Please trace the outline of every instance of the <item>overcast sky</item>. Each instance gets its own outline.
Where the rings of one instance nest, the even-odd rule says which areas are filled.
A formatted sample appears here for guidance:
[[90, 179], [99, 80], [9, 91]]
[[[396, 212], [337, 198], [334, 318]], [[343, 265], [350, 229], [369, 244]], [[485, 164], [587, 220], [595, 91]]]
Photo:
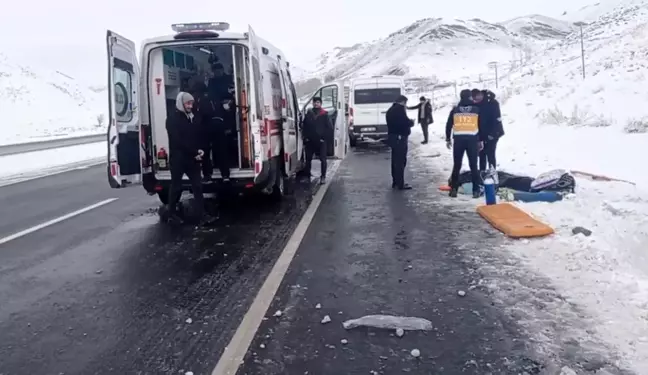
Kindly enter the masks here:
[[222, 1], [216, 0], [114, 0], [110, 1], [58, 0], [20, 3], [11, 1], [0, 13], [0, 50], [18, 57], [27, 64], [36, 65], [45, 64], [79, 78], [101, 84], [105, 75], [105, 31], [111, 29], [137, 42], [147, 37], [168, 34], [172, 23], [206, 21], [225, 21], [230, 23], [233, 31], [245, 31], [250, 23], [256, 32], [283, 50], [293, 64], [297, 64], [335, 46], [345, 46], [382, 37], [421, 18], [440, 17], [468, 19], [479, 18], [494, 22], [534, 13], [552, 16], [596, 2], [592, 0], [464, 0], [459, 3], [451, 1], [411, 0], [403, 2], [380, 0], [330, 0], [326, 1], [288, 0], [275, 1], [253, 0]]

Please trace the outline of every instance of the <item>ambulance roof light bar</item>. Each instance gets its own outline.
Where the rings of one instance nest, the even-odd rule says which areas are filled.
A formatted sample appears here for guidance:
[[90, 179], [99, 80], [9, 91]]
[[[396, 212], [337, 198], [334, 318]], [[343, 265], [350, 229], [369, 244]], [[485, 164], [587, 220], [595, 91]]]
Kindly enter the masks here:
[[226, 31], [230, 29], [230, 24], [226, 22], [200, 22], [198, 23], [192, 23], [172, 24], [172, 30], [177, 33], [189, 32], [194, 31]]

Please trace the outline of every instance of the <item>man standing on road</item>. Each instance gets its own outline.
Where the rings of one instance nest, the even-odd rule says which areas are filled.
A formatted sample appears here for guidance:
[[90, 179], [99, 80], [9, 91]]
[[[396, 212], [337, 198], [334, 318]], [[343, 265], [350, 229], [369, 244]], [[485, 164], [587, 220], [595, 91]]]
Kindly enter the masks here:
[[432, 108], [431, 102], [421, 95], [419, 104], [411, 107], [407, 107], [408, 110], [418, 109], [417, 119], [422, 128], [424, 139], [421, 143], [426, 145], [428, 142], [428, 129], [429, 125], [433, 123]]
[[193, 114], [194, 97], [190, 94], [185, 92], [180, 92], [176, 99], [176, 109], [172, 115], [167, 118], [166, 125], [169, 141], [169, 158], [171, 178], [169, 193], [168, 208], [170, 216], [170, 221], [175, 222], [181, 221], [177, 214], [177, 205], [181, 197], [183, 175], [187, 175], [191, 183], [194, 199], [194, 219], [203, 224], [207, 222], [206, 218], [203, 214], [204, 208], [204, 202], [200, 169], [200, 163], [204, 155], [203, 150], [199, 148], [201, 132], [200, 118]]
[[334, 128], [328, 112], [321, 108], [322, 100], [318, 97], [312, 98], [313, 108], [304, 115], [303, 126], [303, 132], [306, 162], [305, 169], [306, 174], [310, 180], [311, 174], [312, 160], [316, 152], [318, 154], [321, 166], [320, 180], [320, 184], [325, 184], [326, 180], [327, 162], [327, 154], [326, 135]]
[[[483, 150], [479, 153], [479, 168], [482, 175], [486, 172], [487, 165], [495, 172], [497, 167], [496, 160], [496, 150], [498, 141], [504, 134], [501, 118], [501, 112], [499, 103], [495, 98], [495, 94], [487, 89], [482, 92], [485, 99], [482, 106], [481, 112], [484, 118], [483, 124], [485, 137]], [[496, 172], [494, 176], [496, 179]]]
[[480, 194], [480, 185], [481, 181], [478, 168], [478, 153], [483, 149], [482, 118], [480, 115], [480, 109], [472, 100], [470, 90], [462, 90], [460, 94], [460, 102], [450, 112], [446, 126], [446, 142], [448, 149], [453, 149], [453, 167], [450, 182], [450, 197], [457, 197], [459, 185], [459, 176], [462, 165], [464, 153], [467, 154], [471, 173], [473, 189], [473, 198], [479, 198]]
[[411, 128], [414, 124], [414, 121], [408, 118], [406, 111], [407, 97], [401, 95], [397, 99], [395, 103], [390, 107], [386, 114], [386, 119], [388, 130], [388, 141], [391, 148], [391, 164], [392, 188], [396, 188], [400, 190], [411, 190], [412, 186], [404, 182], [404, 173], [407, 162], [408, 142], [408, 138], [411, 133]]

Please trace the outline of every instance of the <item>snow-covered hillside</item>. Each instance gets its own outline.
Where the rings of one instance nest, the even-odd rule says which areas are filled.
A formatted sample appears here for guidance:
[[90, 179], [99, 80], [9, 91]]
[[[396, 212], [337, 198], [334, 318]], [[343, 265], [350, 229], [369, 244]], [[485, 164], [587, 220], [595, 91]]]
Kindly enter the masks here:
[[14, 60], [0, 52], [0, 111], [3, 115], [3, 120], [0, 126], [0, 144], [7, 144], [43, 140], [48, 138], [90, 134], [102, 132], [105, 127], [106, 99], [105, 92], [99, 92], [76, 82], [74, 78], [61, 72], [35, 68]]
[[301, 67], [300, 77], [305, 78], [315, 77], [326, 80], [342, 77], [355, 77], [382, 74], [390, 74], [401, 75], [407, 78], [424, 78], [428, 82], [450, 82], [465, 79], [478, 79], [478, 74], [485, 71], [488, 62], [497, 61], [503, 64], [508, 64], [514, 60], [521, 60], [535, 50], [542, 49], [549, 43], [568, 34], [572, 27], [569, 22], [557, 20], [542, 16], [534, 15], [515, 19], [502, 24], [490, 23], [479, 19], [461, 20], [430, 18], [417, 21], [412, 24], [393, 33], [386, 38], [347, 47], [340, 47], [322, 54], [309, 64]]
[[[532, 177], [556, 168], [579, 171], [625, 180], [614, 182], [577, 177], [576, 193], [557, 203], [523, 203], [524, 208], [556, 229], [556, 235], [534, 241], [511, 241], [509, 246], [495, 251], [500, 255], [516, 257], [522, 263], [505, 276], [492, 269], [491, 279], [483, 281], [515, 305], [514, 312], [529, 330], [537, 332], [536, 340], [540, 346], [555, 345], [560, 349], [563, 342], [589, 343], [600, 339], [610, 348], [608, 353], [618, 354], [618, 362], [638, 374], [648, 374], [648, 187], [648, 174], [644, 173], [648, 146], [648, 106], [642, 105], [648, 98], [648, 88], [644, 83], [648, 74], [648, 0], [615, 0], [588, 7], [568, 16], [573, 20], [588, 20], [589, 25], [584, 27], [585, 79], [581, 67], [580, 31], [573, 32], [552, 47], [532, 57], [523, 67], [505, 73], [498, 90], [489, 81], [488, 86], [497, 93], [501, 103], [506, 134], [498, 143], [499, 170]], [[542, 311], [534, 311], [530, 297], [536, 292], [527, 290], [512, 275], [530, 272], [547, 279], [568, 303], [578, 309], [578, 316], [568, 316], [560, 302], [541, 301]], [[437, 123], [433, 128], [438, 137], [443, 137], [443, 125], [451, 104], [457, 101], [454, 90], [450, 88], [434, 91]], [[449, 168], [452, 159], [440, 140], [425, 151], [443, 153], [434, 166]], [[544, 321], [571, 321], [574, 331], [557, 332], [554, 338]], [[591, 229], [591, 236], [575, 235], [571, 231], [578, 226]], [[421, 94], [432, 97], [432, 91], [410, 96], [413, 101]], [[482, 86], [470, 84], [457, 89]], [[529, 301], [523, 307], [519, 301]]]

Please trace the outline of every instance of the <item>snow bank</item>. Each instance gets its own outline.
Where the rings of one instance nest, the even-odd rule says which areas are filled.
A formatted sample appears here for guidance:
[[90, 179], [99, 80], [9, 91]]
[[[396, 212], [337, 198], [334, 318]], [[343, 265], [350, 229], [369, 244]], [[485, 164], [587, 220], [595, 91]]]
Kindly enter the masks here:
[[90, 144], [80, 145], [48, 150], [5, 156], [0, 157], [0, 186], [9, 184], [32, 178], [39, 177], [77, 168], [82, 168], [106, 161], [107, 153], [106, 142], [99, 142]]

